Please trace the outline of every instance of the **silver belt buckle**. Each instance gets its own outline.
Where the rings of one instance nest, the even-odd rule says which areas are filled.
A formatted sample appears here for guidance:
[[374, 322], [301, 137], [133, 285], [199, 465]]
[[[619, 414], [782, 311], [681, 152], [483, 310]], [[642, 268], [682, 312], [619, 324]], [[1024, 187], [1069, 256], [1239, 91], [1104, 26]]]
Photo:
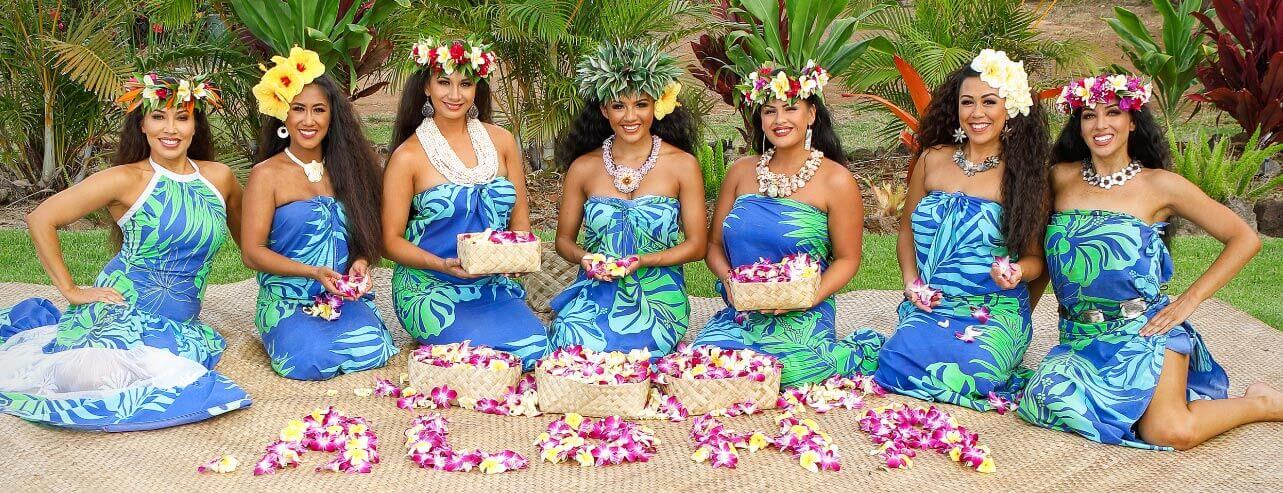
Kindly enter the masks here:
[[1142, 315], [1149, 306], [1143, 298], [1136, 298], [1135, 299], [1127, 300], [1120, 304], [1120, 314], [1123, 319], [1133, 319]]

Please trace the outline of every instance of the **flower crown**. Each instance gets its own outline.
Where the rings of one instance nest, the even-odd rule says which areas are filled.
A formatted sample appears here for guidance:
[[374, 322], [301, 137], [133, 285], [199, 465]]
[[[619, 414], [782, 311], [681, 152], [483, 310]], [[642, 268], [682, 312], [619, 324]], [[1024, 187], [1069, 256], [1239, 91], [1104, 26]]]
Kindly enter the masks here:
[[980, 73], [981, 80], [999, 91], [998, 95], [1006, 100], [1005, 107], [1009, 117], [1029, 114], [1030, 109], [1034, 103], [1026, 72], [1022, 62], [1017, 62], [1010, 59], [1005, 52], [985, 48], [970, 64], [971, 69]]
[[1152, 94], [1152, 86], [1139, 77], [1122, 74], [1104, 74], [1073, 81], [1063, 87], [1056, 104], [1057, 109], [1068, 115], [1077, 109], [1103, 103], [1107, 104], [1116, 102], [1123, 111], [1138, 110], [1150, 101]]
[[272, 61], [275, 65], [270, 69], [260, 66], [265, 72], [260, 82], [253, 87], [252, 91], [258, 102], [258, 108], [260, 112], [283, 121], [287, 118], [290, 103], [306, 86], [325, 73], [325, 67], [316, 52], [295, 46], [291, 49], [288, 57], [276, 56], [272, 57]]
[[430, 38], [414, 44], [411, 49], [410, 57], [417, 65], [427, 66], [433, 71], [439, 71], [448, 76], [459, 70], [467, 77], [475, 79], [486, 78], [493, 72], [497, 57], [493, 51], [489, 51], [489, 45], [472, 41], [455, 40], [445, 44], [440, 44], [434, 39]]
[[222, 107], [218, 88], [204, 80], [208, 77], [204, 76], [187, 79], [170, 76], [163, 76], [153, 73], [131, 76], [124, 84], [125, 93], [116, 100], [128, 113], [140, 107], [149, 112], [158, 109], [171, 108], [180, 106], [188, 112], [193, 112], [199, 104], [205, 112]]
[[655, 99], [654, 118], [661, 119], [682, 105], [676, 100], [682, 86], [677, 80], [683, 70], [671, 55], [661, 52], [657, 45], [628, 42], [603, 43], [595, 54], [585, 56], [578, 65], [576, 74], [580, 95], [586, 99], [601, 102], [613, 101], [624, 95], [648, 94]]
[[828, 71], [816, 64], [814, 60], [809, 60], [805, 67], [800, 70], [797, 76], [792, 75], [786, 68], [777, 68], [774, 64], [769, 62], [747, 76], [745, 82], [737, 86], [747, 103], [760, 106], [771, 100], [777, 99], [792, 104], [815, 95], [822, 97], [822, 92], [830, 77]]

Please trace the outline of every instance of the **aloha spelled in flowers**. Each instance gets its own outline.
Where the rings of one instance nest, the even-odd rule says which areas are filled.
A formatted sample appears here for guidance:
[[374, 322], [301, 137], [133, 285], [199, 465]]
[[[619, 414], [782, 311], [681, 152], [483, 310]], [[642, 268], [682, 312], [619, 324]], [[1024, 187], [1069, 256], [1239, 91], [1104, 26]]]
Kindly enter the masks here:
[[656, 454], [657, 441], [652, 430], [647, 427], [612, 416], [595, 420], [571, 413], [550, 423], [546, 431], [536, 439], [535, 446], [539, 449], [541, 459], [553, 463], [560, 463], [570, 460], [576, 461], [581, 467], [615, 465], [632, 462], [646, 462]]
[[1013, 118], [1019, 115], [1028, 115], [1034, 102], [1027, 74], [1024, 68], [1023, 63], [1011, 60], [1004, 51], [997, 51], [990, 49], [985, 49], [970, 63], [970, 68], [980, 74], [980, 79], [992, 87], [998, 90], [999, 97], [1005, 98], [1005, 108], [1009, 117]]
[[593, 384], [602, 384], [606, 385], [648, 382], [651, 378], [650, 352], [646, 349], [636, 349], [626, 353], [617, 351], [600, 352], [589, 349], [581, 345], [573, 345], [561, 348], [539, 361], [538, 368], [551, 375]]
[[424, 394], [414, 387], [398, 387], [390, 381], [383, 379], [376, 379], [376, 385], [372, 392], [377, 396], [397, 398], [397, 407], [405, 410], [422, 409], [443, 409], [456, 405], [464, 409], [469, 409], [488, 414], [503, 416], [538, 416], [542, 413], [537, 409], [538, 400], [534, 375], [526, 375], [514, 386], [509, 386], [503, 395], [495, 398], [483, 398], [472, 402], [460, 399], [457, 391], [447, 386], [434, 387]]
[[741, 433], [727, 428], [718, 419], [708, 416], [699, 416], [693, 421], [690, 436], [691, 443], [695, 450], [691, 457], [692, 461], [699, 463], [708, 462], [713, 468], [736, 468], [739, 458], [739, 451], [744, 449], [754, 452], [773, 445], [774, 441], [761, 432]]
[[476, 233], [465, 233], [460, 236], [460, 240], [473, 243], [479, 243], [486, 242], [498, 244], [509, 244], [532, 243], [539, 240], [533, 233], [526, 231], [510, 231], [485, 229], [484, 231]]
[[489, 45], [471, 40], [454, 40], [447, 43], [440, 43], [436, 40], [430, 38], [414, 44], [411, 49], [410, 56], [415, 63], [421, 66], [428, 66], [432, 72], [440, 72], [447, 76], [459, 71], [466, 77], [476, 79], [488, 77], [494, 70], [497, 59], [495, 52], [489, 50]]
[[755, 71], [747, 75], [745, 82], [737, 86], [747, 104], [762, 105], [772, 100], [781, 100], [791, 105], [815, 95], [823, 96], [823, 88], [829, 82], [830, 74], [812, 59], [795, 75], [790, 70], [767, 63]]
[[635, 264], [639, 262], [639, 257], [635, 255], [622, 258], [614, 258], [598, 253], [585, 255], [584, 259], [589, 260], [590, 264], [585, 274], [590, 278], [594, 278], [604, 274], [613, 277], [621, 277], [627, 274], [629, 269]]
[[731, 281], [745, 283], [770, 282], [789, 282], [814, 277], [820, 273], [820, 263], [815, 259], [804, 252], [786, 256], [779, 262], [774, 263], [761, 258], [752, 264], [739, 266], [732, 269], [729, 276]]
[[933, 450], [982, 473], [994, 472], [995, 464], [987, 447], [978, 444], [978, 435], [959, 425], [951, 415], [933, 405], [928, 407], [912, 407], [901, 403], [870, 410], [859, 421], [860, 430], [868, 433], [874, 443], [881, 446], [872, 453], [883, 459], [885, 470], [910, 468], [917, 450]]
[[260, 81], [251, 89], [257, 100], [259, 112], [283, 121], [287, 118], [291, 102], [306, 86], [325, 73], [325, 67], [316, 52], [296, 46], [291, 49], [288, 57], [272, 56], [274, 66], [270, 69], [260, 66], [265, 72]]
[[203, 111], [208, 112], [221, 107], [222, 100], [218, 89], [207, 81], [205, 76], [187, 79], [170, 76], [162, 76], [155, 73], [133, 75], [124, 84], [124, 93], [115, 102], [124, 106], [126, 114], [140, 107], [147, 112], [163, 109], [180, 107], [189, 112], [193, 112], [199, 105]]
[[1069, 114], [1078, 109], [1099, 104], [1117, 104], [1122, 111], [1138, 110], [1150, 101], [1152, 94], [1152, 86], [1139, 77], [1122, 74], [1105, 74], [1103, 75], [1075, 80], [1063, 87], [1056, 104], [1057, 109], [1065, 114]]
[[820, 430], [815, 420], [798, 418], [792, 411], [787, 411], [776, 418], [780, 428], [779, 434], [773, 439], [773, 445], [786, 453], [792, 454], [803, 468], [811, 472], [840, 470], [840, 458], [837, 448], [828, 434]]
[[655, 365], [654, 380], [662, 385], [668, 378], [699, 379], [748, 378], [758, 382], [765, 381], [768, 373], [779, 372], [781, 368], [776, 358], [747, 349], [733, 350], [706, 345], [700, 346], [691, 346], [681, 342], [674, 352], [658, 360]]
[[379, 460], [376, 436], [364, 418], [347, 416], [333, 407], [323, 410], [318, 408], [301, 420], [291, 420], [281, 431], [277, 440], [265, 448], [265, 453], [255, 466], [254, 475], [272, 474], [283, 468], [297, 466], [305, 451], [338, 452], [330, 462], [317, 467], [317, 471], [325, 471], [355, 473], [368, 473]]
[[524, 469], [528, 466], [528, 458], [512, 450], [490, 453], [479, 450], [460, 451], [453, 449], [448, 440], [448, 421], [436, 412], [416, 417], [405, 433], [408, 459], [421, 467], [449, 472], [468, 472], [474, 469], [486, 474], [496, 474], [515, 470]]

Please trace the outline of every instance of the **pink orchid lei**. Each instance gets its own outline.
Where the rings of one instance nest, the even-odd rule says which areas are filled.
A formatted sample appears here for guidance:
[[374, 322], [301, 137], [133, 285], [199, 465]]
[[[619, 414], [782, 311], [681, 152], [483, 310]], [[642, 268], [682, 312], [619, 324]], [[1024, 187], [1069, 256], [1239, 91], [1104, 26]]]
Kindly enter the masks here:
[[302, 308], [303, 313], [329, 321], [337, 320], [341, 315], [341, 308], [343, 304], [343, 298], [327, 292], [313, 298], [313, 305]]
[[1000, 276], [1005, 279], [1009, 279], [1015, 275], [1015, 262], [1008, 256], [995, 256], [995, 260], [993, 266], [998, 268]]
[[496, 230], [486, 229], [481, 232], [475, 233], [465, 233], [460, 235], [458, 239], [474, 243], [487, 242], [497, 244], [509, 244], [532, 243], [539, 240], [533, 233], [526, 231], [516, 231]]
[[763, 412], [754, 401], [745, 401], [732, 404], [732, 405], [726, 408], [710, 410], [707, 414], [708, 416], [719, 417], [734, 417], [752, 415]]
[[1020, 399], [1021, 394], [1016, 394], [1015, 402], [997, 394], [993, 391], [989, 391], [987, 398], [988, 402], [999, 415], [1003, 415], [1014, 410], [1019, 407], [1017, 403]]
[[372, 282], [370, 278], [359, 275], [344, 275], [335, 281], [335, 287], [341, 296], [352, 298], [356, 298], [369, 289]]
[[774, 446], [798, 459], [801, 466], [811, 472], [840, 470], [840, 457], [836, 446], [827, 434], [819, 430], [818, 424], [814, 420], [797, 418], [792, 411], [787, 411], [776, 418], [781, 430], [772, 442]]
[[994, 472], [995, 464], [987, 447], [978, 444], [978, 435], [959, 425], [952, 416], [933, 405], [928, 407], [913, 407], [900, 403], [869, 410], [859, 421], [859, 428], [870, 435], [873, 442], [881, 446], [871, 453], [881, 456], [886, 470], [910, 468], [917, 450], [933, 450], [982, 473]]
[[751, 453], [773, 445], [774, 441], [761, 432], [741, 433], [727, 428], [717, 419], [710, 416], [701, 416], [694, 419], [690, 435], [691, 444], [696, 449], [690, 458], [696, 463], [708, 462], [714, 468], [736, 468], [739, 458], [739, 450], [746, 449]]
[[931, 287], [920, 279], [915, 279], [909, 290], [911, 295], [916, 300], [927, 306], [942, 299], [942, 292]]
[[585, 255], [584, 258], [590, 261], [589, 267], [586, 272], [587, 277], [591, 279], [604, 274], [614, 277], [620, 277], [626, 275], [629, 268], [640, 261], [639, 257], [635, 255], [621, 258], [614, 258], [598, 253]]
[[746, 349], [732, 350], [709, 345], [693, 346], [681, 342], [674, 352], [659, 359], [655, 364], [654, 379], [658, 384], [666, 383], [669, 378], [702, 380], [732, 378], [748, 378], [762, 383], [770, 372], [780, 372], [781, 366], [775, 357]]
[[729, 276], [731, 281], [742, 283], [777, 282], [789, 282], [812, 277], [820, 274], [820, 262], [803, 252], [786, 256], [779, 262], [771, 262], [763, 258], [752, 264], [739, 266], [732, 269]]
[[430, 413], [415, 418], [410, 428], [405, 431], [408, 458], [420, 467], [449, 472], [468, 472], [475, 469], [486, 474], [495, 474], [527, 468], [529, 462], [527, 458], [512, 450], [505, 450], [495, 453], [489, 453], [479, 450], [460, 451], [453, 449], [448, 440], [448, 421], [438, 413]]
[[472, 346], [470, 340], [466, 340], [459, 343], [427, 345], [421, 346], [412, 353], [412, 358], [419, 362], [438, 367], [449, 367], [457, 365], [467, 365], [477, 368], [497, 370], [501, 371], [520, 366], [521, 362], [518, 357], [510, 353], [483, 346]]
[[229, 455], [224, 455], [197, 467], [198, 473], [220, 473], [220, 474], [233, 472], [239, 465], [239, 461], [235, 456]]
[[368, 473], [379, 460], [376, 436], [364, 418], [347, 416], [333, 407], [324, 410], [318, 408], [301, 420], [291, 420], [279, 435], [279, 439], [266, 447], [264, 456], [259, 460], [254, 469], [254, 475], [272, 474], [281, 469], [298, 465], [303, 454], [306, 450], [338, 453], [330, 462], [317, 467], [317, 471], [356, 473]]
[[605, 352], [598, 352], [579, 345], [571, 345], [557, 350], [539, 361], [538, 368], [551, 375], [593, 384], [606, 385], [648, 382], [651, 378], [650, 351], [645, 349], [636, 349], [627, 353], [617, 351]]
[[[632, 462], [646, 462], [655, 455], [658, 442], [653, 431], [647, 427], [612, 416], [595, 420], [571, 413], [550, 423], [546, 431], [536, 439], [535, 446], [539, 449], [541, 459], [555, 464], [570, 460], [577, 461], [581, 467], [614, 465]], [[601, 442], [589, 444], [589, 439]]]
[[1057, 109], [1067, 115], [1077, 109], [1103, 103], [1117, 103], [1122, 111], [1132, 111], [1141, 109], [1152, 98], [1152, 86], [1139, 77], [1121, 74], [1095, 76], [1073, 81], [1063, 87], [1056, 104]]
[[534, 375], [527, 374], [514, 386], [509, 386], [503, 395], [497, 398], [483, 398], [473, 402], [459, 399], [458, 392], [446, 386], [434, 387], [426, 394], [411, 386], [400, 388], [390, 381], [383, 379], [376, 379], [374, 394], [383, 397], [397, 397], [397, 407], [405, 410], [422, 409], [444, 409], [456, 405], [462, 408], [474, 410], [482, 413], [503, 416], [538, 416], [542, 414], [537, 407], [538, 398]]
[[886, 395], [886, 391], [869, 376], [857, 374], [852, 377], [835, 375], [818, 384], [809, 384], [803, 387], [786, 389], [782, 392], [777, 405], [784, 410], [798, 412], [808, 407], [821, 414], [837, 408], [852, 410], [864, 407], [864, 395], [873, 395], [879, 397]]
[[683, 421], [689, 417], [689, 410], [674, 396], [666, 394], [655, 388], [651, 388], [647, 406], [637, 417], [642, 419], [667, 420], [674, 422], [679, 422]]

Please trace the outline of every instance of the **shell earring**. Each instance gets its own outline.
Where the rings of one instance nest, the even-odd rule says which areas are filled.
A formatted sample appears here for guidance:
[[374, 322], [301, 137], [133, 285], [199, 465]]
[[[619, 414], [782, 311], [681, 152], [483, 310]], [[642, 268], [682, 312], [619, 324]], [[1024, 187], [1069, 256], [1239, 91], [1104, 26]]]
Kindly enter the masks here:
[[277, 129], [276, 133], [279, 138], [284, 139], [289, 138], [289, 132], [286, 127], [282, 125]]
[[954, 130], [953, 135], [953, 139], [955, 142], [960, 144], [967, 140], [967, 136], [963, 127], [959, 127]]
[[430, 99], [426, 101], [422, 107], [421, 112], [422, 115], [429, 118], [435, 115], [435, 109]]
[[812, 146], [812, 130], [809, 125], [806, 132], [805, 140], [805, 144], [804, 148], [809, 151], [813, 149]]
[[479, 109], [474, 105], [469, 108], [467, 112], [467, 117], [473, 119], [479, 119]]

